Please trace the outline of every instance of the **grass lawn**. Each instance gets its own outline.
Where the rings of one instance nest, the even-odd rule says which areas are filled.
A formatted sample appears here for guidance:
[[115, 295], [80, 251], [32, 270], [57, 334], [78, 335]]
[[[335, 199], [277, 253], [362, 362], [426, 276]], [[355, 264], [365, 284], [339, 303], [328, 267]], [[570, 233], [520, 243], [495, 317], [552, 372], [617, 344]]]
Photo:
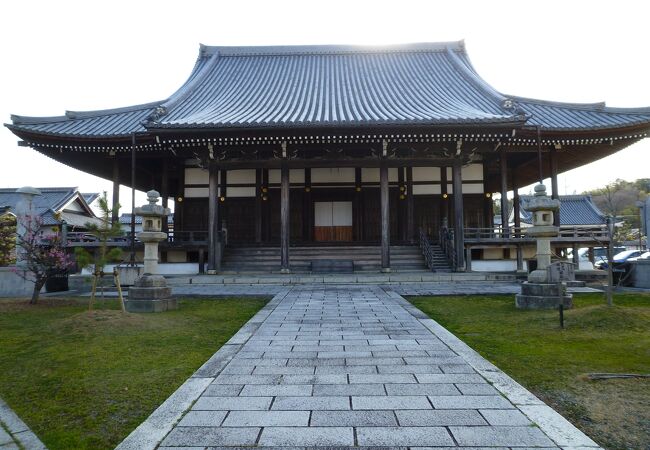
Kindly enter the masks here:
[[0, 300], [0, 395], [34, 431], [49, 449], [112, 449], [138, 425], [267, 302], [262, 299], [239, 298], [217, 299], [181, 299], [179, 310], [157, 314], [129, 314], [120, 312], [117, 301], [100, 301], [94, 313], [87, 312], [87, 300], [78, 299], [42, 298], [37, 305], [29, 305], [24, 301]]
[[584, 374], [597, 372], [620, 373], [650, 373], [650, 294], [617, 294], [614, 300], [615, 306], [608, 309], [601, 294], [579, 294], [574, 296], [574, 309], [565, 312], [565, 330], [559, 329], [558, 311], [518, 311], [514, 305], [514, 296], [416, 297], [409, 299], [413, 304], [459, 337], [485, 357], [556, 409], [601, 445], [609, 449], [646, 449], [650, 442], [650, 379], [638, 379], [589, 381]]

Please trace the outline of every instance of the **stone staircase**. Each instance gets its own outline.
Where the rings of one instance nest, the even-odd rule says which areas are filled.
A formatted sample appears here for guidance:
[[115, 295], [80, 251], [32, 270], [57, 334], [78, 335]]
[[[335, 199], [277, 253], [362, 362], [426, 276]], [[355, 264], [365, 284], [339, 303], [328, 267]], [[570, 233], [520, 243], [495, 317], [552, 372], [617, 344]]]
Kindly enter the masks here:
[[[331, 267], [331, 273], [378, 273], [381, 268], [381, 248], [376, 246], [351, 245], [353, 246], [311, 246], [291, 247], [289, 252], [291, 269], [293, 273], [310, 273], [314, 272], [327, 273], [327, 268]], [[227, 274], [250, 273], [274, 273], [280, 271], [280, 247], [227, 247], [224, 254], [221, 273]], [[392, 272], [431, 272], [426, 266], [422, 255], [418, 246], [402, 245], [391, 246], [390, 258]], [[438, 249], [440, 259], [436, 261], [436, 271], [450, 272], [449, 268], [442, 252]]]

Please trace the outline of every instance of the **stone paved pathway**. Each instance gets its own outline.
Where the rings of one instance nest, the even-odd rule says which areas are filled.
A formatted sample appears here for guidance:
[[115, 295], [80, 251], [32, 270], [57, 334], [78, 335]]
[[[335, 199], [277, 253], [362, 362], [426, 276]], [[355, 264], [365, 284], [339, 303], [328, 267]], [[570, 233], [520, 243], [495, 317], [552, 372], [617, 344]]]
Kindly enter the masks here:
[[[241, 340], [231, 342], [234, 352], [214, 372], [215, 377], [174, 428], [164, 438], [159, 448], [212, 448], [246, 446], [273, 447], [378, 447], [401, 448], [414, 447], [509, 448], [560, 448], [545, 429], [534, 425], [521, 408], [504, 396], [467, 361], [475, 356], [465, 356], [454, 350], [444, 329], [436, 334], [425, 324], [434, 323], [396, 294], [377, 286], [296, 286], [286, 290], [275, 307], [258, 326], [240, 331]], [[585, 437], [575, 445], [561, 448], [598, 448]], [[520, 387], [519, 397], [535, 398]], [[479, 357], [492, 371], [504, 374]], [[533, 405], [550, 409], [535, 399]]]

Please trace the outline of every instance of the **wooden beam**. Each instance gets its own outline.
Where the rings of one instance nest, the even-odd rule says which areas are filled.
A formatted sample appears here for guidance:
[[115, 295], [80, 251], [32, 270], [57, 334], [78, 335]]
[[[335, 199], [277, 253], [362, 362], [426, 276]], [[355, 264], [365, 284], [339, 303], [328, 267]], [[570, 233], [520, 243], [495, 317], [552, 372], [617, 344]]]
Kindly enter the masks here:
[[381, 206], [381, 272], [390, 272], [390, 232], [389, 209], [389, 191], [388, 168], [385, 164], [380, 167], [380, 184]]
[[463, 206], [462, 183], [462, 164], [460, 160], [454, 163], [452, 170], [453, 172], [453, 187], [454, 209], [454, 240], [456, 256], [456, 271], [465, 271], [464, 228], [464, 213]]
[[286, 164], [281, 167], [281, 209], [280, 213], [281, 217], [281, 273], [290, 273], [289, 254], [290, 224], [290, 195], [289, 172], [288, 166]]

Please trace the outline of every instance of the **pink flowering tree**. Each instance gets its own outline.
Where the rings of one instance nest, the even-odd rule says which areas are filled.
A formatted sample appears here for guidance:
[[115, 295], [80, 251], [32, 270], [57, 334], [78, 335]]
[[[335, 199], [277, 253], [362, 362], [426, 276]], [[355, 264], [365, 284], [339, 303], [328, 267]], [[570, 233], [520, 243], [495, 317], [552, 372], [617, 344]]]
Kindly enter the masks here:
[[27, 216], [23, 218], [25, 228], [22, 235], [17, 236], [17, 262], [16, 273], [24, 279], [34, 283], [34, 287], [30, 304], [36, 304], [39, 298], [40, 292], [47, 280], [57, 275], [63, 274], [74, 265], [74, 261], [66, 252], [60, 234], [48, 235], [43, 236], [40, 232], [42, 220], [39, 216]]

